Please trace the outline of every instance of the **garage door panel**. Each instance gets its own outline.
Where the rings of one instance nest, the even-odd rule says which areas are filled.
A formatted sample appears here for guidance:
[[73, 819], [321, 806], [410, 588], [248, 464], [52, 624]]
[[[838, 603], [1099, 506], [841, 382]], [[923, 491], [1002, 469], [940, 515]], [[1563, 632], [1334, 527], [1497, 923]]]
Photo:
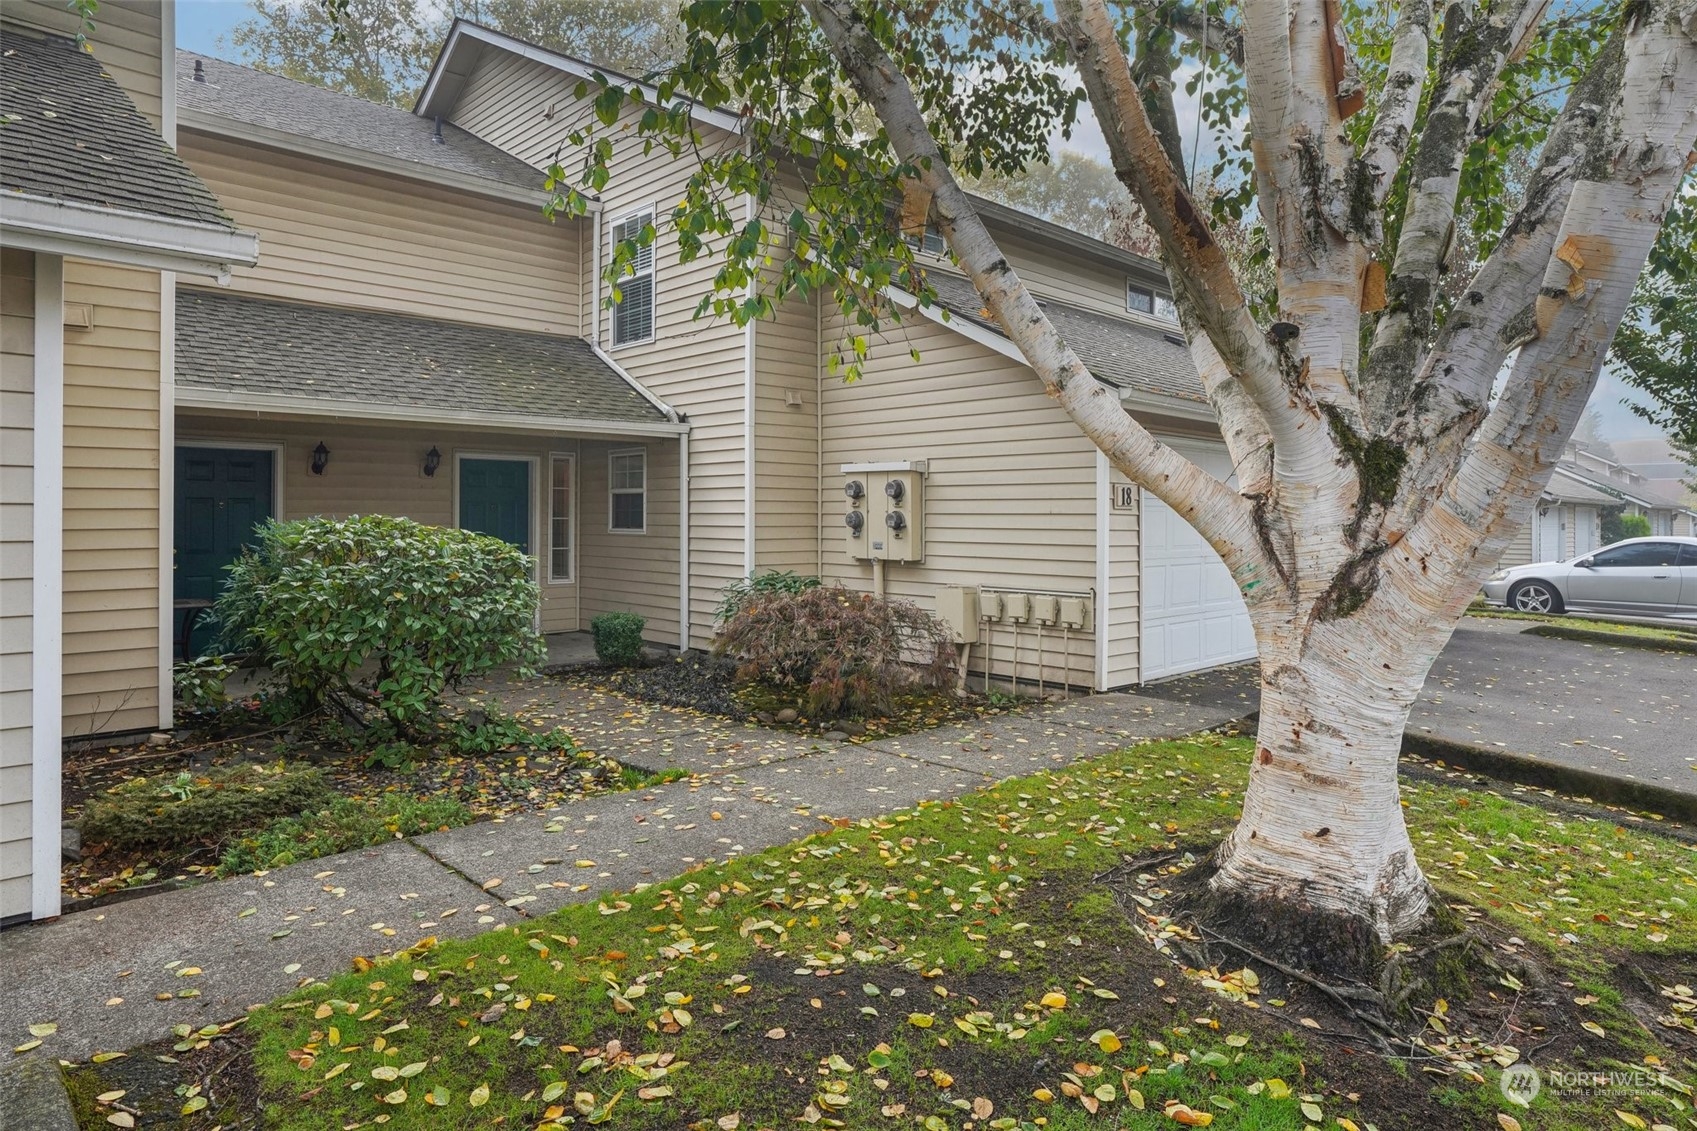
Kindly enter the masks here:
[[[1241, 594], [1221, 559], [1197, 532], [1154, 495], [1142, 493], [1142, 523], [1141, 677], [1145, 681], [1253, 658], [1256, 650], [1252, 627]], [[1229, 480], [1231, 465], [1223, 445], [1169, 440], [1176, 449], [1222, 480]]]

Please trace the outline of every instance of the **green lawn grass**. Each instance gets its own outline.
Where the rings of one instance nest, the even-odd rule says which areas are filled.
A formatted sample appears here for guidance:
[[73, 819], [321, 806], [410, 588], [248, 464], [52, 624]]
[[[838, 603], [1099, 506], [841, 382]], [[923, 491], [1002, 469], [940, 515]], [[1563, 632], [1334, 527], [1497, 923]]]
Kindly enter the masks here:
[[[1162, 1109], [1172, 1099], [1232, 1130], [1499, 1128], [1499, 1111], [1527, 1128], [1585, 1131], [1622, 1123], [1616, 1108], [1650, 1124], [1697, 1126], [1678, 1083], [1637, 1094], [1507, 1104], [1487, 1058], [1471, 1076], [1437, 1059], [1391, 1063], [1304, 1026], [1302, 1002], [1255, 996], [1245, 1005], [1183, 976], [1136, 933], [1099, 875], [1132, 854], [1220, 837], [1236, 818], [1251, 748], [1245, 740], [1208, 737], [1149, 745], [837, 831], [464, 941], [439, 943], [304, 989], [250, 1017], [267, 1127], [516, 1128], [778, 1128], [802, 1125], [943, 1129], [1179, 1127]], [[1611, 971], [1627, 958], [1674, 968], [1697, 952], [1697, 848], [1597, 819], [1562, 815], [1476, 788], [1412, 782], [1404, 801], [1417, 852], [1443, 893], [1544, 953], [1611, 1036], [1567, 1068], [1646, 1067], [1691, 1076], [1671, 1037], [1630, 1017]], [[1492, 1049], [1544, 1039], [1485, 1034]]]
[[1697, 637], [1697, 623], [1690, 629], [1671, 628], [1592, 619], [1576, 615], [1527, 613], [1479, 605], [1469, 609], [1468, 615], [1483, 618], [1525, 621], [1583, 631], [1629, 637], [1637, 639], [1690, 645]]

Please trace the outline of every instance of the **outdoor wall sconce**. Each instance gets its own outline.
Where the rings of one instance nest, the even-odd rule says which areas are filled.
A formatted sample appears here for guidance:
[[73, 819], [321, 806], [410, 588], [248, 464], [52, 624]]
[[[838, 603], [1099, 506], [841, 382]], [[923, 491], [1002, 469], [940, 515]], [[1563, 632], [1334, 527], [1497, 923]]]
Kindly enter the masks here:
[[315, 475], [323, 475], [330, 456], [330, 451], [321, 440], [311, 453], [310, 471]]
[[433, 446], [425, 455], [422, 467], [423, 474], [427, 477], [434, 477], [441, 464], [442, 456], [437, 447]]

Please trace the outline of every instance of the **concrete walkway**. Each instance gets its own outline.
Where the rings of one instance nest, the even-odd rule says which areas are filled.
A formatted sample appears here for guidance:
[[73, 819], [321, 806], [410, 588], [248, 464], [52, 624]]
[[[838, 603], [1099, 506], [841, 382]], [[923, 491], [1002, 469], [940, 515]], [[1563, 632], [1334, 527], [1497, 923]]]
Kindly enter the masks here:
[[1224, 723], [1247, 713], [1235, 695], [1205, 704], [1162, 695], [1111, 694], [868, 744], [838, 745], [683, 711], [653, 708], [593, 690], [534, 681], [502, 690], [504, 705], [569, 724], [582, 743], [643, 768], [681, 767], [694, 776], [659, 788], [592, 797], [563, 807], [486, 823], [96, 909], [0, 934], [0, 1034], [17, 1046], [36, 1022], [59, 1025], [28, 1057], [77, 1059], [166, 1037], [174, 1025], [222, 1022], [301, 984], [345, 971], [354, 957], [392, 953], [428, 936], [464, 937], [686, 871], [694, 866], [767, 849], [829, 827], [831, 819], [856, 819], [963, 794], [997, 780], [1062, 765], [1143, 739], [1180, 736]]

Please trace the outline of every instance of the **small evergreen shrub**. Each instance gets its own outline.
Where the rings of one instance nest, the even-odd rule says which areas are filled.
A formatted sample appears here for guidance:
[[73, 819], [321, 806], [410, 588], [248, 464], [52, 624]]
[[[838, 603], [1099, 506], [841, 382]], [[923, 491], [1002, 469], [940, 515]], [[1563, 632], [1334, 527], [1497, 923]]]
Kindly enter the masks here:
[[751, 596], [723, 627], [715, 651], [738, 660], [738, 678], [804, 688], [804, 712], [818, 719], [887, 714], [896, 694], [914, 685], [938, 691], [952, 685], [957, 659], [947, 624], [909, 602], [882, 600], [838, 586], [816, 586], [800, 591]]
[[342, 797], [313, 812], [279, 819], [229, 845], [219, 861], [218, 874], [225, 876], [278, 868], [303, 861], [381, 844], [387, 841], [465, 825], [473, 821], [473, 813], [458, 801], [450, 798], [417, 798], [396, 794], [384, 794], [374, 803]]
[[209, 770], [203, 773], [182, 772], [132, 779], [89, 802], [81, 825], [85, 843], [104, 844], [121, 851], [180, 846], [191, 843], [217, 840], [236, 832], [254, 829], [276, 818], [299, 814], [332, 800], [335, 791], [319, 769], [280, 764], [246, 764]]
[[533, 626], [539, 595], [528, 558], [514, 546], [492, 537], [385, 516], [269, 522], [261, 531], [260, 543], [230, 567], [230, 580], [217, 608], [229, 647], [260, 652], [296, 700], [311, 708], [326, 708], [359, 727], [375, 711], [383, 725], [372, 730], [372, 741], [417, 740], [436, 716], [443, 692], [460, 680], [507, 663], [538, 665], [545, 649]]
[[176, 663], [173, 668], [173, 686], [176, 702], [189, 712], [203, 714], [216, 712], [229, 703], [230, 698], [226, 690], [226, 682], [237, 668], [224, 657], [219, 655], [207, 655]]
[[647, 620], [639, 614], [627, 612], [609, 612], [594, 617], [590, 624], [595, 653], [602, 663], [622, 667], [639, 667], [643, 661], [643, 634]]
[[722, 624], [732, 618], [751, 598], [776, 594], [797, 594], [822, 585], [820, 577], [799, 574], [794, 571], [773, 571], [762, 574], [751, 574], [732, 583], [724, 588], [721, 601], [715, 612], [716, 621]]

